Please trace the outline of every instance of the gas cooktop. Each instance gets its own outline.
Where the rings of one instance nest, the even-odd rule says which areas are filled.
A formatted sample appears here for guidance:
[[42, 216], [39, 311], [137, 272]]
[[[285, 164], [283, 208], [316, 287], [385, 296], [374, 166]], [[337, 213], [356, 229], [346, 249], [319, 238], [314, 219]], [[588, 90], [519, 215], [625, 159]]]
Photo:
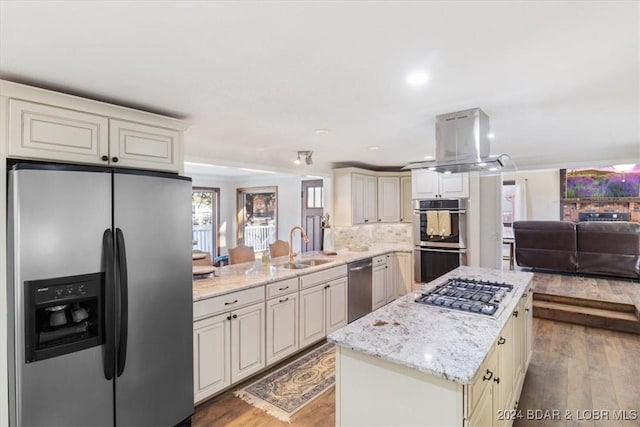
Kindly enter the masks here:
[[452, 278], [443, 284], [439, 285], [418, 297], [414, 302], [491, 316], [495, 315], [499, 312], [501, 307], [500, 303], [514, 287], [505, 283], [501, 283], [471, 279], [461, 278]]

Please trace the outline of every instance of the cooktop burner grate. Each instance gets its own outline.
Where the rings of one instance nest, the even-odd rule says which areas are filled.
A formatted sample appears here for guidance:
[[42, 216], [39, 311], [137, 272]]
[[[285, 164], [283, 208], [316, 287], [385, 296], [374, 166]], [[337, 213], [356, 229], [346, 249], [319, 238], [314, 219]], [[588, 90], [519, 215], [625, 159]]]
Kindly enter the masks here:
[[501, 302], [508, 292], [512, 292], [513, 286], [505, 283], [499, 283], [472, 279], [456, 278], [452, 278], [443, 284], [439, 285], [418, 297], [415, 301], [419, 303], [475, 313], [492, 316], [499, 310]]

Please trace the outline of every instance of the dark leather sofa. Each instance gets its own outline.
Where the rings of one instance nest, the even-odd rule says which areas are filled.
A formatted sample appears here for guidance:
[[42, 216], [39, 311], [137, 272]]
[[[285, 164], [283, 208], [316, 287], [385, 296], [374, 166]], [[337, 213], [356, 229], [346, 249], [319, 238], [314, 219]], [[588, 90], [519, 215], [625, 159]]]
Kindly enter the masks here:
[[513, 225], [515, 245], [515, 256], [517, 264], [523, 267], [564, 272], [601, 275], [640, 279], [640, 224], [629, 222], [581, 222], [576, 224], [564, 221], [516, 221]]

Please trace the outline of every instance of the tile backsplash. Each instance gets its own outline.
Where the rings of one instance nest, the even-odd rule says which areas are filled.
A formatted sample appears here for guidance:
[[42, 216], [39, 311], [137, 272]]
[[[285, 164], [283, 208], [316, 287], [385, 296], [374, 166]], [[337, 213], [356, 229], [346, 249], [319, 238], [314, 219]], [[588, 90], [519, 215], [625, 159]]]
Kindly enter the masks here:
[[334, 240], [334, 246], [338, 249], [357, 244], [390, 243], [403, 243], [410, 244], [413, 242], [412, 231], [412, 224], [406, 223], [392, 224], [372, 224], [349, 226], [333, 226]]

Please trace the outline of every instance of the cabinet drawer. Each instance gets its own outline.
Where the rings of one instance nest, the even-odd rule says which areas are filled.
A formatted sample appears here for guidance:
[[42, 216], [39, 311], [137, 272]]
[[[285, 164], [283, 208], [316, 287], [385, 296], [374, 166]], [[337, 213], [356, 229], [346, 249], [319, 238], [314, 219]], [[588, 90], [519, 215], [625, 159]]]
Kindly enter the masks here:
[[9, 155], [19, 157], [47, 159], [99, 164], [107, 164], [100, 157], [109, 155], [108, 140], [108, 119], [105, 117], [47, 105], [11, 99], [9, 103]]
[[266, 287], [266, 298], [269, 299], [295, 292], [299, 290], [298, 282], [298, 278], [297, 277], [288, 279], [269, 284]]
[[493, 382], [494, 378], [497, 374], [498, 364], [497, 352], [494, 347], [491, 352], [480, 368], [473, 382], [468, 386], [467, 393], [467, 405], [468, 403], [467, 413], [470, 417], [472, 415], [475, 408], [487, 386], [490, 386]]
[[199, 301], [194, 304], [194, 319], [205, 317], [222, 312], [234, 310], [238, 308], [246, 305], [264, 301], [265, 293], [264, 286], [260, 286], [253, 288], [244, 290]]
[[381, 265], [386, 265], [387, 263], [387, 255], [380, 255], [382, 256], [377, 256], [372, 259], [373, 267], [374, 268]]
[[308, 274], [300, 277], [300, 289], [308, 288], [318, 284], [327, 282], [347, 275], [347, 268], [346, 264], [341, 266], [335, 267], [325, 270], [313, 273]]

